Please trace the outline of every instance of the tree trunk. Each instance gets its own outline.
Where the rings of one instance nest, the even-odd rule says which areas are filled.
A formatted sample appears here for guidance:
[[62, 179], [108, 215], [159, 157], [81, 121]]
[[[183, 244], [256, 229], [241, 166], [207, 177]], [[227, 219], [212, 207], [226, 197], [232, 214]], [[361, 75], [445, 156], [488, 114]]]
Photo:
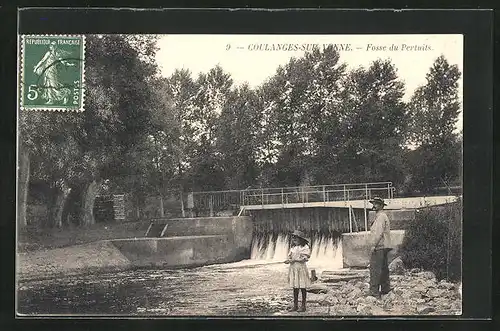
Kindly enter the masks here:
[[163, 218], [164, 216], [164, 199], [162, 194], [160, 194], [160, 217]]
[[185, 216], [185, 211], [183, 197], [183, 190], [181, 185], [180, 191], [180, 195], [181, 209], [181, 214], [184, 219]]
[[49, 218], [49, 227], [56, 227], [61, 228], [63, 225], [63, 213], [66, 202], [71, 190], [64, 182], [61, 187], [57, 191], [56, 196], [50, 211]]
[[81, 202], [82, 189], [79, 185], [75, 185], [70, 187], [70, 191], [63, 207], [62, 214], [62, 222], [63, 226], [67, 226], [69, 227], [74, 226], [80, 224], [81, 214], [81, 210], [80, 206]]
[[98, 193], [99, 183], [95, 180], [91, 181], [85, 188], [82, 195], [82, 202], [81, 206], [82, 210], [82, 219], [81, 223], [83, 226], [87, 226], [95, 224], [95, 220], [93, 210], [95, 199]]
[[19, 153], [18, 174], [19, 178], [18, 187], [18, 224], [21, 229], [27, 226], [27, 208], [28, 192], [30, 173], [30, 158], [28, 149], [20, 146]]

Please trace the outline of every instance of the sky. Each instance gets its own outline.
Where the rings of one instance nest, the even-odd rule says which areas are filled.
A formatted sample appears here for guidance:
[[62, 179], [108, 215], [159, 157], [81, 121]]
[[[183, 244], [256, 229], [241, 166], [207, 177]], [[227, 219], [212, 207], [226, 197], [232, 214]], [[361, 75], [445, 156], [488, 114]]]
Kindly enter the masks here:
[[[162, 35], [158, 44], [159, 48], [156, 57], [162, 75], [168, 77], [177, 69], [189, 69], [195, 78], [200, 72], [205, 73], [218, 64], [230, 74], [236, 84], [247, 82], [252, 87], [258, 86], [275, 73], [278, 66], [286, 64], [293, 57], [301, 57], [307, 48], [317, 46], [321, 49], [325, 45], [333, 44], [340, 51], [340, 61], [346, 63], [350, 69], [361, 66], [368, 67], [370, 63], [378, 59], [390, 59], [397, 69], [399, 77], [405, 82], [406, 88], [405, 100], [409, 99], [415, 89], [426, 83], [426, 75], [437, 57], [443, 54], [450, 64], [456, 64], [463, 73], [463, 35], [457, 35], [265, 35], [178, 35]], [[461, 130], [463, 123], [461, 113], [456, 129]], [[459, 95], [462, 102], [462, 77], [459, 82]]]

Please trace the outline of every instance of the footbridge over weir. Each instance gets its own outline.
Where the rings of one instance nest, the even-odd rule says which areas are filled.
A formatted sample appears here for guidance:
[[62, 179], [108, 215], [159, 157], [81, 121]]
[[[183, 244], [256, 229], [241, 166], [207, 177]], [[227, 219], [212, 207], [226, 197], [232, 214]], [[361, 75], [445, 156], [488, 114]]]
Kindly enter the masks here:
[[415, 209], [430, 206], [449, 203], [455, 200], [454, 196], [395, 198], [395, 188], [392, 182], [382, 182], [360, 183], [272, 188], [250, 188], [243, 190], [193, 192], [189, 194], [187, 206], [193, 216], [250, 215], [256, 230], [278, 233], [290, 231], [297, 228], [330, 233], [335, 232], [339, 233], [365, 231], [369, 228], [369, 212], [371, 208], [370, 199], [376, 196], [385, 199], [388, 210]]

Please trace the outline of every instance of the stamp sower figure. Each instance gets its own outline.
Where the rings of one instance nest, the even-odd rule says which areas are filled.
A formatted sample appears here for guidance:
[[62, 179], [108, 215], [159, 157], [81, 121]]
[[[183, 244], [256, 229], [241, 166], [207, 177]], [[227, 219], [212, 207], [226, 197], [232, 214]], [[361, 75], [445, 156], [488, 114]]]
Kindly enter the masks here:
[[[289, 267], [288, 279], [289, 285], [293, 288], [294, 304], [292, 311], [297, 311], [304, 312], [306, 309], [306, 290], [311, 284], [311, 282], [306, 264], [310, 257], [311, 251], [308, 240], [306, 239], [304, 234], [299, 230], [295, 230], [292, 234], [292, 246], [288, 255], [288, 259], [284, 262], [291, 265]], [[301, 291], [302, 297], [302, 304], [300, 310], [298, 307], [298, 302], [299, 290]]]
[[370, 230], [370, 245], [371, 249], [370, 268], [370, 295], [380, 299], [381, 294], [386, 294], [391, 290], [390, 286], [388, 262], [388, 253], [391, 249], [390, 222], [386, 213], [382, 210], [386, 205], [383, 199], [376, 197], [369, 201], [373, 204], [373, 210], [375, 210], [376, 214]]
[[43, 57], [34, 68], [34, 72], [41, 77], [42, 98], [47, 100], [46, 104], [54, 104], [54, 102], [62, 102], [66, 104], [71, 93], [70, 89], [60, 82], [60, 79], [58, 70], [61, 65], [70, 66], [74, 66], [76, 65], [63, 59], [71, 53], [57, 48], [57, 43], [53, 41], [49, 44], [49, 49]]

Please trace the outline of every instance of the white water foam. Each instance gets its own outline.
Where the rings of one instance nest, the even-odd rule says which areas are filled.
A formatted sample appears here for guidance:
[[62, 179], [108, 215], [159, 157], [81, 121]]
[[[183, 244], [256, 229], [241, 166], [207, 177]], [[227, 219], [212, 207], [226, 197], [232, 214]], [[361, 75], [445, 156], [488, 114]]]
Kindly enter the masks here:
[[[315, 269], [319, 273], [324, 270], [334, 270], [343, 268], [342, 249], [341, 238], [336, 241], [330, 237], [324, 236], [313, 241], [310, 260], [307, 264], [310, 269]], [[270, 263], [283, 262], [286, 260], [289, 248], [289, 243], [288, 236], [279, 235], [275, 242], [270, 238], [265, 248], [263, 242], [259, 245], [257, 240], [253, 241], [251, 252], [251, 260], [255, 261], [257, 260], [262, 263]]]

